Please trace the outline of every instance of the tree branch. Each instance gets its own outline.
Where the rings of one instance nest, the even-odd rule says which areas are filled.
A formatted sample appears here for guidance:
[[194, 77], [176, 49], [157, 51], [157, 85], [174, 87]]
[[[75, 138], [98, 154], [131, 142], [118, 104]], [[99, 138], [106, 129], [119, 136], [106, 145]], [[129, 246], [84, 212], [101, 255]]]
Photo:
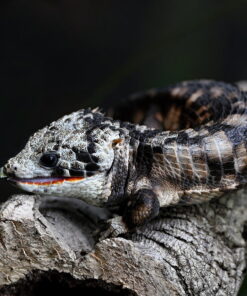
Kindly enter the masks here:
[[67, 198], [42, 198], [38, 196], [24, 195], [13, 196], [10, 200], [3, 204], [0, 211], [0, 295], [40, 295], [35, 292], [41, 283], [49, 283], [60, 285], [66, 285], [71, 289], [80, 289], [85, 292], [91, 289], [98, 289], [110, 291], [108, 295], [116, 295], [148, 295], [236, 295], [238, 291], [242, 280], [245, 267], [245, 256], [246, 246], [244, 230], [244, 225], [247, 220], [247, 201], [245, 197], [246, 191], [241, 190], [208, 203], [186, 207], [174, 207], [164, 209], [159, 217], [144, 227], [139, 227], [135, 234], [105, 240], [96, 244], [92, 234], [100, 225], [102, 219], [106, 219], [110, 216], [106, 210], [89, 206], [80, 201]]

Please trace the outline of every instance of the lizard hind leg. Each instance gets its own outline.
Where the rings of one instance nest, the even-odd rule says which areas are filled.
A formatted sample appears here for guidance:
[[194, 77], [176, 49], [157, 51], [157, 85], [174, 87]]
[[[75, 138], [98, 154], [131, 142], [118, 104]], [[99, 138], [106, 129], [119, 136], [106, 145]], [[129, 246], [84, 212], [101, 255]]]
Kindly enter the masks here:
[[135, 194], [131, 196], [128, 202], [123, 215], [123, 219], [124, 221], [130, 229], [136, 227], [136, 226], [140, 226], [145, 224], [154, 218], [159, 214], [159, 210], [160, 206], [159, 201], [156, 195], [152, 190], [148, 189], [140, 189], [140, 190], [135, 193]]

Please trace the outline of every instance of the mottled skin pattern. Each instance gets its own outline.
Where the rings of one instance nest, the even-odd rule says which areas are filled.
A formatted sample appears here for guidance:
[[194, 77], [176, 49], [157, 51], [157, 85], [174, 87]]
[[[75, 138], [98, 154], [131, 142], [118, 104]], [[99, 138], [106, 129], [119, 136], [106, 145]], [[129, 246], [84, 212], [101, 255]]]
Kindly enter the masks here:
[[11, 181], [25, 190], [37, 193], [76, 197], [98, 206], [121, 206], [123, 210], [123, 220], [129, 229], [147, 222], [158, 215], [160, 207], [178, 204], [188, 204], [205, 201], [246, 184], [247, 180], [247, 133], [246, 94], [236, 86], [220, 82], [200, 80], [184, 82], [162, 89], [153, 90], [132, 96], [122, 105], [107, 117], [97, 110], [81, 110], [64, 117], [34, 134], [29, 140], [26, 147], [15, 157], [9, 160], [4, 167], [4, 171]]

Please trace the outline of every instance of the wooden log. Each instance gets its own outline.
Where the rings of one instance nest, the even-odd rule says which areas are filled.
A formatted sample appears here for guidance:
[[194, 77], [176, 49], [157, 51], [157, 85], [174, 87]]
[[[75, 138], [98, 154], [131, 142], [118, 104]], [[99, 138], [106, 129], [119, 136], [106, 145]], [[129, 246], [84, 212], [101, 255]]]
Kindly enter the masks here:
[[67, 198], [45, 197], [26, 195], [15, 195], [1, 206], [0, 217], [0, 295], [12, 296], [19, 295], [42, 295], [49, 291], [62, 289], [70, 291], [77, 291], [84, 295], [89, 295], [93, 291], [101, 291], [102, 295], [133, 295], [144, 296], [154, 295], [159, 296], [170, 295], [236, 295], [238, 291], [243, 278], [246, 264], [245, 257], [246, 245], [245, 224], [247, 220], [247, 204], [246, 191], [241, 190], [207, 203], [185, 207], [173, 207], [164, 209], [158, 218], [147, 225], [138, 228], [135, 233], [107, 239], [96, 243], [92, 234], [110, 214], [107, 210], [89, 206], [80, 201]]

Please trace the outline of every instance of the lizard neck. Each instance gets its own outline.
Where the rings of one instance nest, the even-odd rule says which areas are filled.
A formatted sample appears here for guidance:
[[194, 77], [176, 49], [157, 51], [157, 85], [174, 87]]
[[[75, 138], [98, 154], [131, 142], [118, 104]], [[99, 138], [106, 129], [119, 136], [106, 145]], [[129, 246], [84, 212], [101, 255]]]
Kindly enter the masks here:
[[[152, 167], [153, 152], [152, 149], [152, 140], [162, 131], [151, 128], [144, 126], [135, 125], [127, 123], [124, 123], [124, 127], [127, 129], [129, 138], [128, 169], [128, 173], [126, 181], [125, 190], [125, 195], [129, 196], [133, 194], [141, 188], [151, 188], [151, 179], [150, 175]], [[161, 145], [159, 142], [159, 147], [155, 147], [155, 149], [161, 150]]]
[[126, 199], [131, 192], [131, 184], [135, 183], [137, 170], [136, 169], [136, 159], [139, 152], [140, 148], [147, 139], [152, 137], [160, 131], [137, 125], [125, 122], [115, 121], [114, 127], [117, 127], [121, 135], [124, 139], [123, 144], [115, 153], [114, 162], [111, 170], [108, 176], [107, 184], [111, 184], [111, 193], [108, 199], [107, 204], [109, 206], [120, 203]]

